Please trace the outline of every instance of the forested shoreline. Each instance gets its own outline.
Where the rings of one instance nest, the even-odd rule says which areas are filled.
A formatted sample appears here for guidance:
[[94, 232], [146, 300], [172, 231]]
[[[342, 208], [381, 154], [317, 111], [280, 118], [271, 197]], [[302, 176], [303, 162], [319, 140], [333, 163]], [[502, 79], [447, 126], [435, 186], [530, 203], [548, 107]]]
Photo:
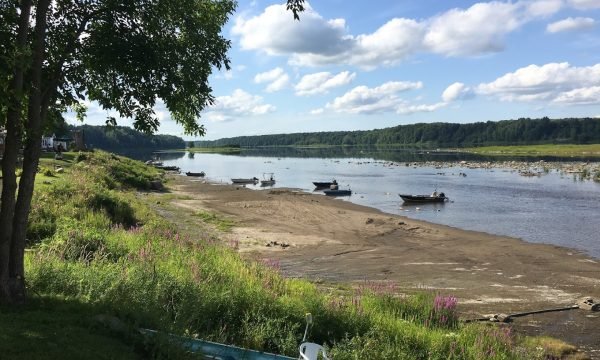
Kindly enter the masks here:
[[490, 121], [465, 124], [449, 123], [423, 123], [397, 126], [389, 128], [361, 131], [346, 131], [282, 134], [233, 137], [210, 141], [196, 141], [195, 145], [200, 147], [229, 146], [253, 147], [258, 146], [299, 146], [322, 145], [396, 145], [434, 147], [469, 147], [501, 145], [550, 144], [581, 144], [600, 143], [600, 118], [578, 118], [550, 119], [546, 117], [539, 119], [522, 118], [517, 120]]
[[86, 145], [90, 148], [99, 149], [118, 152], [122, 150], [138, 150], [181, 149], [185, 147], [185, 143], [183, 139], [179, 137], [171, 135], [148, 135], [128, 127], [120, 126], [111, 127], [83, 125], [69, 128], [69, 130], [83, 130]]

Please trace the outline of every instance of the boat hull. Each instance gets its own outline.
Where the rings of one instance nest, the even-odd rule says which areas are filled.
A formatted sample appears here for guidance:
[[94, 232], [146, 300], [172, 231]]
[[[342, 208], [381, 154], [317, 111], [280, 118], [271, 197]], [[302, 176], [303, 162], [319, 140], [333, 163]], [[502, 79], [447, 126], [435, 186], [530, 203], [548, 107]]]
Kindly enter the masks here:
[[275, 184], [275, 180], [262, 180], [260, 181], [261, 185], [262, 186], [273, 186]]
[[349, 196], [352, 194], [351, 190], [325, 190], [324, 193], [328, 196]]
[[[211, 359], [252, 360], [295, 360], [296, 358], [253, 350], [238, 347], [234, 346], [197, 339], [183, 337], [170, 334], [165, 335], [172, 341], [179, 344], [182, 348], [192, 353], [201, 354]], [[147, 336], [153, 337], [161, 335], [157, 331], [148, 329], [140, 329], [141, 333]]]
[[195, 173], [197, 172], [187, 172], [185, 173], [187, 176], [196, 177], [204, 177], [205, 175], [205, 173], [203, 172]]
[[334, 183], [330, 182], [313, 182], [313, 183], [316, 188], [330, 188], [330, 186]]
[[235, 179], [231, 179], [232, 183], [237, 184], [254, 184], [258, 183], [258, 179], [256, 178], [239, 178]]
[[418, 195], [412, 195], [400, 194], [398, 195], [402, 198], [404, 202], [417, 203], [442, 203], [447, 200], [447, 197], [443, 196]]

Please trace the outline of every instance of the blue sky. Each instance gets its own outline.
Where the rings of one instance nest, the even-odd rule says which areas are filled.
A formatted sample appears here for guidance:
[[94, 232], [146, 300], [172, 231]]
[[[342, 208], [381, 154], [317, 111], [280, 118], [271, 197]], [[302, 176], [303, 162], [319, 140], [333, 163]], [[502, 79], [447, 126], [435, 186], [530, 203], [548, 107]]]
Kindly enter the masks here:
[[[360, 1], [334, 0], [313, 0], [297, 22], [281, 3], [267, 0], [239, 1], [238, 9], [222, 32], [233, 44], [229, 54], [232, 62], [232, 71], [216, 73], [210, 78], [217, 104], [206, 110], [200, 120], [207, 129], [205, 140], [244, 135], [339, 130], [363, 130], [422, 122], [453, 122], [460, 123], [528, 117], [600, 117], [600, 0], [546, 0], [481, 2], [469, 1], [410, 0], [403, 1], [381, 0]], [[160, 132], [187, 137], [159, 103], [156, 110], [162, 121]], [[87, 123], [102, 124], [108, 112], [90, 104]], [[131, 120], [121, 119], [119, 125], [129, 125]]]

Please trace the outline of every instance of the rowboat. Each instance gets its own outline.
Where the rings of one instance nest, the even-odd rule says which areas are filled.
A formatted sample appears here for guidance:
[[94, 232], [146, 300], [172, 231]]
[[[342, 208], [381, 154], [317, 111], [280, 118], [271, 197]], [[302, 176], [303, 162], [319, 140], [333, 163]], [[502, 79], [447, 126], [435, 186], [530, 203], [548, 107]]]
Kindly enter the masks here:
[[349, 196], [352, 194], [351, 190], [324, 190], [325, 195], [330, 196]]
[[[208, 359], [235, 360], [297, 360], [295, 358], [264, 352], [242, 348], [230, 345], [223, 344], [197, 339], [183, 337], [170, 334], [168, 336], [169, 340], [180, 344], [182, 348], [192, 353], [201, 354]], [[156, 331], [148, 329], [140, 329], [141, 333], [148, 336], [165, 336]]]
[[156, 168], [161, 169], [167, 171], [179, 171], [180, 169], [179, 167], [175, 166], [158, 165], [154, 165]]
[[188, 176], [195, 177], [204, 177], [205, 175], [206, 174], [202, 171], [203, 172], [188, 172], [184, 173]]
[[232, 183], [237, 184], [254, 184], [258, 183], [259, 179], [255, 177], [251, 178], [233, 178], [231, 179]]
[[398, 194], [403, 200], [404, 202], [421, 203], [442, 203], [449, 199], [444, 193], [437, 194], [436, 193], [429, 195], [418, 195]]
[[314, 186], [317, 188], [330, 188], [330, 186], [334, 183], [332, 182], [313, 182]]
[[263, 175], [263, 180], [260, 181], [261, 185], [261, 187], [268, 186], [272, 186], [275, 184], [275, 180], [273, 176], [275, 174], [271, 173], [266, 173], [264, 174]]

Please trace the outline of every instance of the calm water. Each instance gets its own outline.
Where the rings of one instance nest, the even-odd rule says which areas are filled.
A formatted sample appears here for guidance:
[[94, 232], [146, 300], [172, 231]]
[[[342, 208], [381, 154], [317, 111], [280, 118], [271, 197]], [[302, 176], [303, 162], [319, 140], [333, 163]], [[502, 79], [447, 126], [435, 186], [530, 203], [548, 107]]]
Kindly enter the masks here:
[[[579, 181], [570, 176], [562, 176], [556, 171], [541, 177], [524, 177], [505, 169], [472, 169], [456, 167], [437, 169], [433, 167], [388, 166], [382, 161], [373, 159], [373, 154], [347, 158], [348, 154], [339, 154], [335, 157], [290, 157], [254, 154], [246, 155], [194, 154], [160, 154], [166, 165], [177, 165], [184, 171], [205, 171], [209, 181], [229, 183], [231, 178], [262, 177], [263, 173], [273, 173], [277, 182], [274, 187], [286, 187], [297, 188], [309, 192], [313, 191], [312, 181], [329, 181], [333, 178], [337, 179], [341, 189], [350, 188], [353, 192], [352, 196], [339, 200], [374, 207], [386, 212], [464, 229], [474, 230], [520, 238], [530, 242], [555, 244], [577, 249], [600, 259], [600, 184], [589, 181]], [[453, 201], [442, 204], [403, 205], [397, 193], [422, 194], [431, 193], [435, 189], [444, 192]], [[437, 155], [412, 153], [409, 160], [394, 159], [398, 161], [428, 160]], [[377, 158], [391, 159], [389, 154]], [[455, 155], [447, 155], [453, 160], [458, 160]], [[460, 172], [466, 173], [467, 177], [459, 176]], [[290, 156], [304, 156], [296, 153]], [[261, 189], [259, 185], [250, 188]]]

